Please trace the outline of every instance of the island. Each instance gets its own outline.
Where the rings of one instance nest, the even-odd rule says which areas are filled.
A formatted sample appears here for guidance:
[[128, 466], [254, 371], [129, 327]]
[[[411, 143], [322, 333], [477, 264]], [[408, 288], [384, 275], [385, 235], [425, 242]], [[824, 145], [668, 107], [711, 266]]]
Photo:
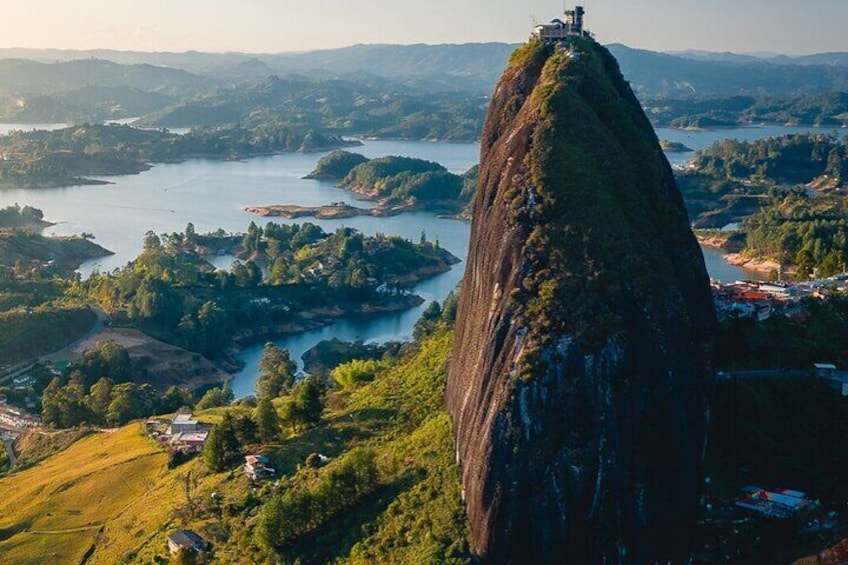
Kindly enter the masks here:
[[[112, 273], [97, 274], [82, 282], [82, 293], [106, 312], [111, 319], [228, 365], [233, 359], [240, 345], [317, 327], [343, 316], [364, 316], [405, 309], [419, 304], [424, 300], [407, 289], [420, 280], [447, 271], [459, 260], [446, 250], [426, 240], [414, 243], [399, 237], [381, 235], [367, 236], [347, 227], [328, 234], [312, 223], [288, 225], [270, 222], [263, 227], [251, 223], [244, 234], [228, 234], [221, 231], [199, 235], [189, 223], [183, 233], [161, 234], [147, 233], [142, 253], [124, 268]], [[229, 271], [215, 270], [205, 258], [229, 254], [237, 259]]]
[[692, 152], [693, 150], [681, 142], [677, 142], [666, 140], [660, 140], [660, 146], [663, 151], [667, 153], [679, 153]]
[[397, 204], [383, 203], [382, 202], [371, 208], [363, 208], [354, 206], [341, 202], [326, 205], [311, 207], [307, 206], [287, 205], [251, 206], [245, 208], [245, 211], [264, 217], [283, 217], [287, 219], [294, 219], [306, 217], [331, 220], [336, 219], [343, 219], [361, 216], [383, 217], [396, 215], [419, 208], [415, 202], [406, 202]]
[[341, 219], [364, 215], [380, 217], [395, 215], [410, 211], [426, 210], [450, 217], [465, 219], [470, 218], [470, 205], [476, 190], [478, 179], [478, 167], [473, 167], [463, 175], [457, 175], [450, 172], [441, 164], [421, 159], [396, 156], [389, 156], [369, 160], [361, 155], [341, 150], [337, 150], [321, 158], [313, 171], [304, 178], [311, 179], [336, 181], [339, 187], [350, 191], [362, 198], [376, 202], [372, 208], [361, 208], [339, 202], [317, 207], [309, 207], [286, 204], [278, 204], [246, 207], [246, 211], [262, 216], [279, 216], [291, 219], [307, 216], [322, 219]]

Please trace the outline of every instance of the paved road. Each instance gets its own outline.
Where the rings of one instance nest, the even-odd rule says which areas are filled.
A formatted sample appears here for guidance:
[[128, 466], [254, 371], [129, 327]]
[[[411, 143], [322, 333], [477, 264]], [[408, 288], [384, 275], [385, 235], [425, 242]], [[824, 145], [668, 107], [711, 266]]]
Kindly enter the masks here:
[[81, 337], [62, 349], [49, 354], [44, 355], [39, 358], [39, 362], [50, 362], [64, 359], [81, 343], [90, 338], [98, 332], [104, 327], [106, 320], [106, 316], [102, 309], [94, 304], [87, 305], [91, 311], [95, 313], [96, 317], [96, 321], [93, 327]]
[[16, 463], [16, 458], [13, 447], [13, 439], [4, 434], [2, 436], [2, 440], [5, 445], [8, 456], [10, 461], [9, 470], [13, 469]]

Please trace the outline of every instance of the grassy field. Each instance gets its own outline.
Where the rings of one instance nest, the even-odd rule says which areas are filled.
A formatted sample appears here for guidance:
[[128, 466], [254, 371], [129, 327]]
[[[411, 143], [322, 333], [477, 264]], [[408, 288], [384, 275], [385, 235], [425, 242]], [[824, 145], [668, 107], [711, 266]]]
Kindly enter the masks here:
[[4, 562], [20, 564], [78, 563], [109, 527], [109, 523], [137, 509], [139, 501], [145, 500], [152, 487], [165, 478], [166, 455], [144, 436], [139, 425], [135, 424], [111, 433], [98, 433], [82, 439], [68, 449], [31, 468], [0, 480], [0, 553]]

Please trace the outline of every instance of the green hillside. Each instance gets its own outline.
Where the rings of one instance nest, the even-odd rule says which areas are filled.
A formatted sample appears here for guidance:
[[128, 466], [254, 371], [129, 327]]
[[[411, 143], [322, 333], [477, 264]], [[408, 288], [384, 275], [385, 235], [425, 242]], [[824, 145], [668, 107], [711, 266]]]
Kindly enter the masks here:
[[[0, 554], [15, 563], [136, 563], [167, 562], [166, 536], [180, 527], [194, 530], [214, 545], [207, 561], [213, 563], [339, 562], [362, 563], [440, 563], [464, 561], [467, 556], [465, 519], [454, 455], [452, 424], [441, 408], [448, 358], [454, 334], [444, 331], [412, 347], [398, 360], [385, 362], [373, 381], [350, 393], [330, 389], [320, 424], [270, 444], [246, 447], [268, 454], [281, 478], [277, 487], [267, 483], [254, 490], [239, 468], [210, 474], [201, 457], [168, 470], [168, 456], [144, 435], [142, 426], [135, 422], [114, 432], [92, 434], [38, 464], [0, 479]], [[279, 537], [284, 543], [269, 543], [269, 534], [277, 533], [282, 521], [269, 519], [281, 501], [295, 496], [316, 501], [323, 495], [325, 504], [296, 534]], [[328, 500], [346, 469], [352, 469], [366, 458], [373, 473], [367, 490]], [[200, 413], [200, 421], [219, 422], [226, 411], [239, 416], [251, 413], [237, 407]], [[318, 452], [331, 458], [325, 466], [316, 469], [303, 464], [309, 454]], [[275, 401], [278, 410], [286, 402]]]
[[[165, 468], [167, 456], [143, 435], [139, 424], [134, 424], [113, 433], [97, 433], [81, 440], [68, 449], [51, 457], [35, 466], [0, 480], [0, 553], [4, 562], [18, 564], [79, 563], [91, 547], [103, 543], [102, 532], [107, 523], [135, 521], [140, 524], [158, 519], [157, 511], [172, 502], [169, 497], [180, 492], [176, 488], [165, 491], [168, 495], [156, 499], [146, 496], [154, 485], [159, 486], [171, 479]], [[121, 547], [121, 539], [109, 539], [110, 546]]]

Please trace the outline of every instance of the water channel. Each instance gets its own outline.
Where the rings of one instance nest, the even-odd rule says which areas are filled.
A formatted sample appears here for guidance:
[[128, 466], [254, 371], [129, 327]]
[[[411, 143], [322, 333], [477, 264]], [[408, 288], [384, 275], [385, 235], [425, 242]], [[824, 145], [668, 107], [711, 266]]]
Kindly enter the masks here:
[[[159, 233], [182, 231], [190, 221], [200, 233], [221, 228], [228, 232], [243, 232], [251, 221], [266, 222], [243, 210], [245, 206], [275, 204], [320, 205], [338, 201], [353, 202], [355, 197], [327, 182], [301, 178], [313, 169], [322, 153], [277, 155], [242, 161], [189, 160], [180, 164], [160, 164], [141, 174], [100, 178], [112, 184], [43, 189], [0, 189], [0, 208], [14, 203], [42, 208], [46, 219], [57, 224], [44, 231], [49, 235], [93, 233], [97, 242], [115, 255], [85, 263], [79, 271], [85, 276], [122, 267], [141, 251], [144, 234], [150, 230]], [[408, 311], [362, 320], [343, 320], [327, 327], [277, 340], [277, 345], [288, 348], [298, 361], [301, 354], [322, 339], [362, 340], [372, 342], [409, 339], [415, 321], [431, 300], [442, 300], [458, 284], [465, 266], [462, 262], [451, 271], [418, 284], [413, 290], [428, 302]], [[359, 217], [342, 220], [311, 220], [329, 232], [343, 226], [356, 228], [369, 235], [380, 232], [417, 240], [422, 232], [465, 261], [470, 230], [468, 223], [418, 212], [387, 218]], [[365, 140], [361, 147], [351, 149], [372, 158], [387, 155], [406, 155], [440, 162], [453, 172], [463, 173], [478, 161], [479, 144]], [[695, 151], [724, 138], [751, 139], [800, 131], [828, 132], [833, 130], [806, 128], [754, 127], [706, 131], [658, 130], [659, 138], [682, 142]], [[237, 396], [251, 395], [263, 344], [245, 349], [239, 357], [246, 367], [234, 378], [233, 387]], [[719, 252], [705, 249], [705, 259], [712, 278], [736, 280], [753, 274], [727, 264]], [[45, 126], [29, 124], [0, 125], [0, 133], [14, 129], [56, 129], [60, 124]], [[684, 164], [692, 153], [669, 154], [672, 165]], [[226, 261], [215, 264], [226, 269]]]

